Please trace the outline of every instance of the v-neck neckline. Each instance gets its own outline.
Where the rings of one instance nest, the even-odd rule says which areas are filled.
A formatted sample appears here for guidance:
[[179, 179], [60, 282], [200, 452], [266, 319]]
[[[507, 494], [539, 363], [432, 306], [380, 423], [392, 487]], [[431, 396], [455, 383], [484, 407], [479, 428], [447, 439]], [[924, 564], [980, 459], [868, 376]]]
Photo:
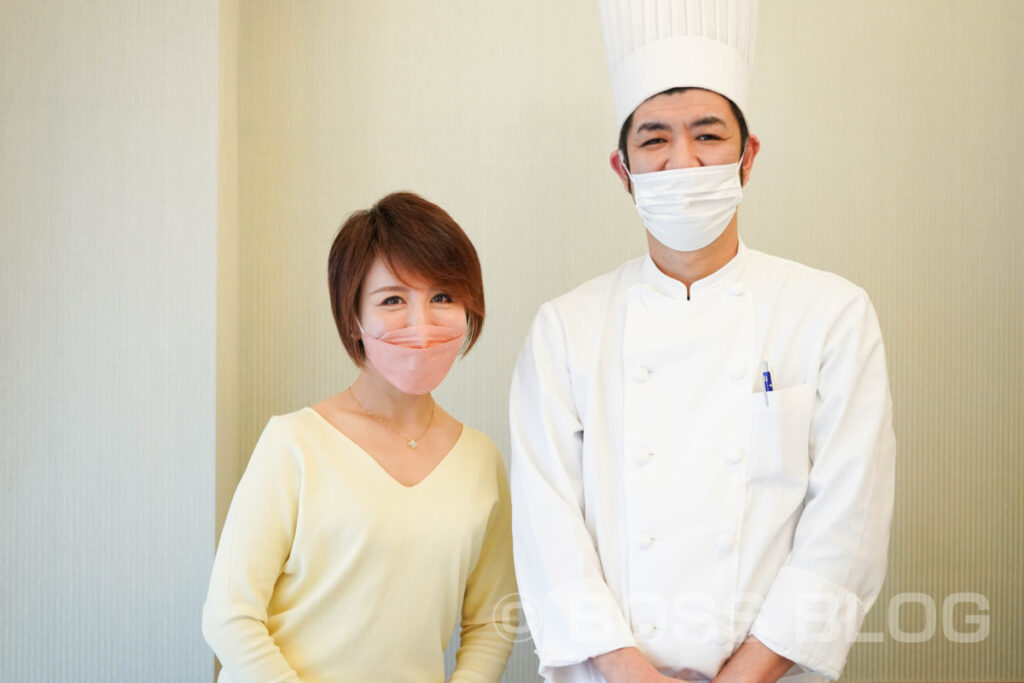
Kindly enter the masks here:
[[406, 485], [397, 479], [371, 454], [365, 448], [361, 446], [318, 411], [309, 405], [302, 410], [313, 413], [318, 420], [358, 451], [371, 462], [374, 467], [396, 486], [406, 490], [414, 490], [421, 487], [426, 482], [432, 478], [452, 456], [459, 447], [466, 435], [466, 427], [462, 423], [459, 435], [453, 445], [424, 477], [410, 485]]

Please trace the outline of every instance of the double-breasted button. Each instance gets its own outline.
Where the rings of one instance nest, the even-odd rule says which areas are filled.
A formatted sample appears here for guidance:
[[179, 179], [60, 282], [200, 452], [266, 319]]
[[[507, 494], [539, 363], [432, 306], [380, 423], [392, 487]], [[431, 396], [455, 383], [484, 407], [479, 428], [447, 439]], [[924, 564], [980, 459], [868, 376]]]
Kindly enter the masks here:
[[653, 453], [647, 450], [643, 449], [638, 449], [634, 454], [634, 462], [638, 465], [645, 465], [654, 457]]
[[729, 294], [735, 297], [742, 296], [746, 291], [743, 285], [739, 283], [735, 283], [731, 285], [729, 290]]
[[745, 365], [737, 364], [733, 369], [730, 374], [731, 378], [734, 380], [741, 380], [745, 377], [747, 373], [747, 369]]
[[634, 371], [634, 378], [636, 382], [642, 383], [648, 380], [650, 375], [650, 371], [646, 368], [641, 366], [637, 366]]
[[656, 628], [651, 622], [642, 622], [636, 626], [636, 634], [641, 638], [648, 639], [654, 636]]
[[744, 452], [742, 448], [738, 446], [728, 448], [726, 451], [725, 458], [728, 465], [737, 465], [741, 463], [743, 459]]
[[726, 555], [732, 552], [734, 548], [734, 545], [730, 537], [722, 535], [718, 540], [716, 544], [716, 548], [721, 555]]
[[648, 549], [654, 544], [655, 538], [650, 535], [643, 535], [638, 539], [638, 544], [641, 549]]
[[722, 629], [716, 629], [712, 635], [712, 644], [716, 647], [722, 647], [729, 642], [729, 638], [727, 633]]

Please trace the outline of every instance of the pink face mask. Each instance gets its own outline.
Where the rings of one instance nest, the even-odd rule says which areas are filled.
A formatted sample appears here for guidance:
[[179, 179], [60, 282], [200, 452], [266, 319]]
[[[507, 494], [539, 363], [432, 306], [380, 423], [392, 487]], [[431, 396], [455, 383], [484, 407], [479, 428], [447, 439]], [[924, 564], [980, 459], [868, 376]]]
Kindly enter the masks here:
[[362, 340], [367, 358], [382, 376], [395, 387], [407, 394], [420, 395], [429, 393], [439, 385], [452, 366], [462, 346], [466, 333], [465, 329], [431, 325], [419, 325], [390, 331], [375, 339], [363, 331]]

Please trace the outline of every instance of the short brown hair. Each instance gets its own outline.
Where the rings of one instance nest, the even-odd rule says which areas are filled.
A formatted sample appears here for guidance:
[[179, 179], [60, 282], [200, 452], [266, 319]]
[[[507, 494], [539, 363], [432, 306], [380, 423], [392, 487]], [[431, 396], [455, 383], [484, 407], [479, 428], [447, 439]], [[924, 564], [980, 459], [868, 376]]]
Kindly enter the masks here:
[[467, 318], [466, 343], [462, 353], [468, 352], [480, 335], [485, 315], [485, 307], [480, 263], [475, 249], [465, 232], [442, 208], [414, 193], [397, 192], [385, 196], [369, 209], [353, 212], [339, 229], [331, 248], [328, 263], [328, 281], [333, 316], [343, 345], [356, 364], [362, 366], [366, 360], [358, 325], [359, 306], [362, 284], [375, 258], [380, 257], [395, 274], [403, 272], [443, 288], [465, 307]]

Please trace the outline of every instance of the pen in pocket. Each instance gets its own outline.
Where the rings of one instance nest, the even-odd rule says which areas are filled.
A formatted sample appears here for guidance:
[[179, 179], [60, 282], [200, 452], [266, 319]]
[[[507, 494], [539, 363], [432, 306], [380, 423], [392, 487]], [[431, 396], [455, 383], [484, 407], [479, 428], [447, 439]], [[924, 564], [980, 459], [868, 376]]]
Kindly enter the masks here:
[[768, 393], [773, 391], [772, 380], [767, 361], [763, 361], [762, 372], [765, 392], [764, 395], [766, 408], [769, 404]]

